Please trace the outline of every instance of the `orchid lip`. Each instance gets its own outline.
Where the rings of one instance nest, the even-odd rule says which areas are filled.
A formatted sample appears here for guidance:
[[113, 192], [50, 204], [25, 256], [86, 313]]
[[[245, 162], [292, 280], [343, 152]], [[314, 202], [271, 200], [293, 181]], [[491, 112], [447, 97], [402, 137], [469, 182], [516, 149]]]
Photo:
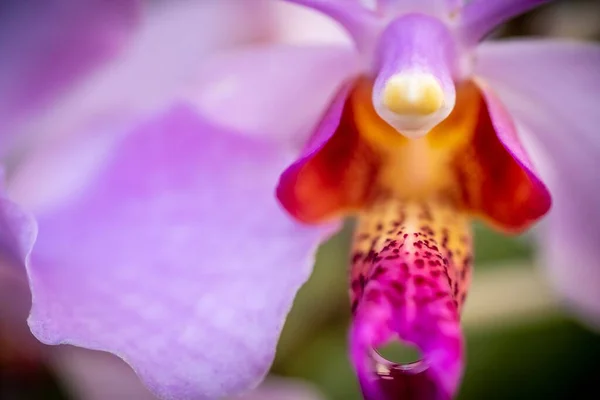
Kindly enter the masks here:
[[405, 398], [414, 398], [428, 400], [447, 400], [451, 397], [441, 389], [437, 384], [429, 369], [429, 365], [425, 360], [421, 360], [410, 363], [397, 363], [391, 362], [382, 357], [376, 350], [372, 353], [373, 371], [371, 377], [360, 381], [366, 400], [375, 400]]

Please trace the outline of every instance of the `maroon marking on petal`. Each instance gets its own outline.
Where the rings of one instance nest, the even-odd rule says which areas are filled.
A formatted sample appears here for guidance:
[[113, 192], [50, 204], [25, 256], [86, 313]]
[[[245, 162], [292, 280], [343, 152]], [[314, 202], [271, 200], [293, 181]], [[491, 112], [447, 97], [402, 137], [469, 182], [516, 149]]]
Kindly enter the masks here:
[[[354, 320], [351, 335], [353, 358], [366, 399], [380, 400], [393, 399], [448, 399], [457, 389], [462, 369], [462, 336], [459, 324], [459, 314], [470, 279], [470, 239], [466, 243], [459, 238], [468, 234], [470, 227], [467, 217], [446, 203], [441, 204], [433, 203], [428, 210], [428, 224], [422, 224], [423, 215], [421, 206], [408, 204], [400, 206], [398, 201], [388, 200], [391, 204], [377, 204], [372, 214], [361, 214], [357, 235], [364, 231], [370, 232], [373, 241], [368, 244], [357, 240], [354, 244], [354, 252], [368, 254], [352, 266], [353, 282], [365, 280], [363, 285], [353, 283], [351, 292]], [[372, 351], [395, 337], [421, 348], [423, 354], [422, 369], [388, 363], [380, 369], [371, 366], [366, 370], [359, 365], [372, 357]], [[390, 216], [396, 215], [389, 209], [404, 213], [407, 233], [385, 232]]]

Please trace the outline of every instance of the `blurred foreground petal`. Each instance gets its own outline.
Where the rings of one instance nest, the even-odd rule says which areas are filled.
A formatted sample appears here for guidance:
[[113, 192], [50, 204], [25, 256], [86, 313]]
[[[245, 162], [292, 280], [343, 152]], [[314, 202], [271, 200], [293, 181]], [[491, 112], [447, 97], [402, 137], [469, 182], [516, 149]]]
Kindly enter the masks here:
[[274, 194], [278, 173], [292, 159], [277, 148], [212, 126], [186, 106], [179, 106], [134, 130], [118, 141], [94, 176], [73, 192], [71, 197], [37, 215], [42, 234], [34, 252], [29, 272], [34, 304], [29, 321], [33, 333], [46, 344], [64, 343], [112, 352], [125, 359], [153, 392], [164, 399], [212, 399], [249, 389], [261, 380], [272, 362], [279, 333], [296, 291], [310, 275], [313, 252], [325, 232], [295, 225], [277, 204]]
[[[24, 122], [20, 134], [33, 139], [26, 142], [28, 152], [31, 146], [47, 147], [47, 141], [82, 131], [82, 125], [103, 124], [118, 118], [162, 109], [176, 94], [189, 85], [206, 59], [216, 52], [230, 47], [262, 40], [271, 30], [264, 1], [258, 0], [249, 5], [244, 2], [199, 2], [191, 0], [183, 0], [176, 2], [152, 2], [147, 5], [126, 49], [88, 77], [74, 85], [62, 96], [55, 98], [51, 105]], [[251, 10], [255, 18], [246, 18]]]
[[291, 141], [301, 147], [305, 142], [336, 91], [345, 79], [358, 72], [359, 61], [356, 55], [351, 49], [340, 46], [314, 46], [298, 47], [282, 45], [252, 47], [211, 58], [196, 75], [201, 78], [191, 87], [188, 95], [208, 117], [221, 125], [269, 137], [283, 143]]
[[531, 138], [545, 156], [545, 168], [542, 175], [546, 175], [555, 203], [547, 222], [548, 230], [544, 233], [541, 251], [552, 280], [568, 303], [590, 323], [600, 327], [600, 248], [597, 243], [600, 236], [600, 189], [597, 176], [600, 156], [600, 137], [597, 133], [600, 122], [598, 107], [600, 99], [600, 45], [550, 41], [514, 41], [484, 44], [479, 52], [479, 74], [489, 82], [517, 121], [522, 124], [522, 132], [531, 134]]
[[33, 4], [16, 0], [7, 0], [0, 5], [0, 76], [0, 138], [2, 146], [6, 146], [7, 135], [13, 122], [17, 122], [28, 111], [41, 106], [68, 85], [97, 65], [113, 56], [122, 46], [138, 20], [140, 5], [138, 0], [105, 1], [101, 0], [51, 0]]

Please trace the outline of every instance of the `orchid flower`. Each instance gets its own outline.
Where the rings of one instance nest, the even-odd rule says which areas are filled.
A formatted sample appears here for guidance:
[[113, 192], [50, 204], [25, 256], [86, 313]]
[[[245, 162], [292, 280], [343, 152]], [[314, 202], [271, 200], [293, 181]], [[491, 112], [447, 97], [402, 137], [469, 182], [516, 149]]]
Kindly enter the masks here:
[[[544, 2], [540, 1], [377, 1], [374, 10], [353, 1], [290, 1], [327, 14], [345, 28], [355, 44], [354, 49], [297, 49], [293, 56], [290, 50], [262, 50], [263, 54], [244, 54], [214, 63], [211, 80], [237, 82], [239, 93], [256, 93], [263, 87], [261, 100], [245, 103], [243, 95], [225, 96], [219, 86], [200, 92], [194, 99], [217, 123], [237, 129], [273, 130], [272, 134], [296, 144], [308, 136], [302, 154], [281, 174], [276, 194], [281, 204], [299, 223], [326, 226], [349, 214], [357, 218], [351, 273], [352, 325], [350, 336], [351, 357], [366, 398], [428, 397], [449, 398], [457, 392], [463, 368], [464, 345], [458, 317], [469, 286], [472, 258], [470, 221], [477, 217], [508, 233], [522, 232], [550, 210], [550, 195], [523, 146], [537, 142], [560, 179], [548, 179], [560, 205], [549, 220], [553, 269], [565, 276], [557, 280], [574, 288], [583, 278], [586, 290], [568, 292], [587, 314], [598, 315], [598, 272], [594, 245], [600, 220], [593, 207], [583, 207], [592, 214], [586, 225], [579, 202], [597, 199], [593, 177], [589, 172], [597, 162], [598, 147], [592, 136], [599, 117], [594, 111], [599, 84], [600, 49], [596, 46], [562, 41], [522, 40], [481, 42], [497, 25]], [[419, 348], [424, 359], [409, 366], [390, 363], [375, 351], [395, 338]], [[276, 122], [255, 120], [260, 108], [276, 110], [289, 129], [283, 130]], [[266, 68], [265, 52], [276, 67]], [[576, 275], [566, 268], [578, 268]]]
[[[527, 133], [547, 151], [560, 179], [581, 202], [598, 198], [587, 172], [595, 163], [598, 146], [592, 135], [599, 119], [593, 108], [600, 83], [594, 71], [600, 62], [600, 50], [592, 45], [536, 41], [479, 43], [494, 27], [544, 1], [379, 0], [374, 11], [353, 0], [294, 0], [329, 16], [345, 28], [356, 46], [250, 47], [215, 58], [196, 71], [196, 80], [131, 119], [119, 108], [104, 111], [112, 118], [76, 124], [58, 140], [18, 166], [7, 178], [10, 197], [3, 209], [3, 247], [27, 269], [33, 302], [29, 324], [34, 335], [48, 345], [64, 343], [114, 353], [129, 363], [152, 393], [163, 399], [215, 399], [249, 389], [260, 382], [273, 360], [277, 338], [296, 291], [308, 277], [314, 251], [349, 216], [358, 220], [351, 260], [351, 309], [350, 355], [366, 398], [450, 398], [457, 392], [462, 374], [464, 345], [459, 318], [469, 285], [472, 260], [470, 221], [478, 217], [509, 233], [521, 232], [550, 210], [550, 196], [521, 143]], [[565, 235], [582, 234], [580, 260], [587, 260], [597, 227], [579, 219], [573, 202], [561, 201], [568, 226]], [[395, 338], [420, 348], [423, 360], [403, 367], [385, 360], [375, 351]], [[25, 233], [34, 230], [33, 216], [40, 231], [35, 246]], [[13, 200], [25, 207], [31, 214], [16, 210]]]

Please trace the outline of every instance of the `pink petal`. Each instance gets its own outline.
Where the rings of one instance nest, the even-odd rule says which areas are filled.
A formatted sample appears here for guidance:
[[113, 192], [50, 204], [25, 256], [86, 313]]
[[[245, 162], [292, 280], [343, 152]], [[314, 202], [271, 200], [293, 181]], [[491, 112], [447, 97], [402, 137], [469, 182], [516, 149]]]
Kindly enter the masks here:
[[[79, 90], [76, 97], [68, 105], [69, 111], [82, 108], [81, 103], [85, 105], [85, 116], [89, 118], [90, 110], [95, 111], [100, 108], [121, 108], [132, 110], [155, 107], [162, 102], [168, 101], [195, 77], [208, 55], [224, 49], [254, 42], [265, 37], [269, 32], [266, 8], [262, 1], [258, 0], [251, 5], [244, 2], [200, 2], [188, 0], [177, 2], [160, 2], [153, 5], [144, 16], [139, 29], [126, 53]], [[252, 12], [253, 18], [248, 18], [248, 12]]]
[[3, 6], [0, 16], [0, 50], [2, 57], [0, 67], [0, 127], [4, 141], [11, 125], [23, 117], [25, 112], [43, 105], [69, 84], [95, 66], [113, 56], [122, 46], [138, 19], [140, 9], [139, 0], [106, 1], [100, 0], [50, 0], [33, 7], [17, 0], [12, 0]]
[[378, 36], [390, 20], [409, 13], [423, 13], [448, 20], [452, 12], [458, 10], [461, 0], [283, 0], [290, 3], [301, 5], [330, 17], [340, 25], [349, 33], [358, 49], [367, 57], [374, 49]]
[[[46, 204], [60, 201], [69, 186], [86, 179], [86, 175], [101, 161], [101, 154], [112, 141], [110, 133], [125, 129], [123, 125], [134, 123], [144, 114], [160, 109], [173, 100], [197, 73], [207, 56], [220, 49], [261, 39], [268, 32], [268, 25], [262, 17], [265, 6], [261, 1], [251, 4], [233, 2], [220, 3], [183, 1], [174, 3], [153, 3], [146, 12], [126, 52], [81, 84], [76, 86], [43, 113], [38, 113], [22, 129], [34, 140], [29, 140], [25, 151], [18, 159], [18, 174], [11, 174], [9, 188], [11, 196], [30, 209], [38, 209]], [[249, 9], [258, 14], [256, 18], [246, 18]], [[90, 137], [78, 138], [80, 132], [87, 132]], [[65, 147], [79, 149], [65, 152]], [[78, 168], [70, 168], [71, 163], [77, 163]], [[41, 174], [47, 175], [49, 179], [42, 179]]]
[[[299, 158], [282, 173], [277, 189], [277, 197], [287, 212], [298, 220], [307, 223], [316, 223], [340, 217], [342, 210], [355, 207], [363, 201], [362, 196], [347, 196], [348, 192], [353, 192], [350, 188], [358, 187], [354, 192], [361, 192], [363, 187], [371, 182], [372, 175], [367, 166], [361, 164], [359, 168], [352, 168], [345, 160], [354, 160], [351, 156], [359, 144], [357, 131], [343, 121], [343, 114], [348, 96], [354, 82], [351, 81], [343, 85], [329, 105], [304, 147]], [[335, 133], [340, 129], [351, 133], [332, 143]]]
[[382, 23], [374, 12], [366, 7], [362, 6], [359, 1], [350, 0], [283, 0], [295, 4], [307, 7], [330, 17], [346, 29], [359, 48], [369, 47], [378, 31], [381, 27]]
[[[250, 5], [244, 2], [199, 2], [188, 0], [175, 2], [153, 2], [147, 8], [126, 50], [108, 64], [66, 92], [64, 96], [23, 124], [22, 131], [29, 139], [26, 143], [28, 152], [33, 146], [44, 150], [56, 137], [84, 131], [81, 126], [90, 124], [90, 120], [94, 120], [94, 125], [107, 120], [112, 121], [116, 118], [127, 118], [133, 114], [160, 109], [171, 102], [175, 96], [187, 87], [209, 55], [219, 50], [264, 39], [270, 31], [266, 4], [259, 0]], [[246, 18], [250, 9], [253, 13], [253, 18]]]
[[352, 39], [340, 24], [331, 18], [324, 14], [316, 12], [311, 8], [299, 6], [292, 3], [282, 1], [272, 3], [271, 15], [274, 19], [275, 28], [272, 32], [271, 38], [279, 42], [285, 43], [321, 45], [328, 44], [345, 45], [349, 47], [353, 46]]
[[282, 142], [293, 142], [300, 148], [304, 143], [337, 89], [346, 78], [359, 72], [359, 61], [357, 55], [348, 48], [340, 47], [297, 47], [276, 46], [252, 47], [214, 57], [197, 73], [199, 79], [190, 89], [189, 96], [198, 106], [201, 112], [220, 125], [255, 134], [267, 136]]
[[600, 87], [600, 47], [590, 44], [548, 41], [514, 41], [501, 43], [492, 43], [482, 46], [479, 52], [479, 73], [490, 83], [518, 122], [529, 132], [546, 156], [548, 182], [555, 201], [555, 206], [550, 216], [542, 250], [553, 280], [559, 291], [575, 309], [591, 322], [600, 325], [600, 257], [597, 242], [600, 237], [600, 193], [596, 176], [593, 172], [598, 169], [598, 160], [600, 156], [600, 143], [597, 132], [600, 125], [600, 114], [598, 110]]
[[550, 1], [551, 0], [472, 0], [464, 6], [460, 16], [460, 26], [459, 31], [463, 38], [466, 44], [475, 44], [482, 39], [495, 28], [506, 21]]
[[452, 11], [457, 11], [461, 5], [461, 0], [376, 0], [381, 10], [389, 15], [396, 16], [409, 13], [425, 13], [425, 14], [439, 17], [443, 19], [447, 19]]
[[279, 333], [296, 291], [309, 276], [313, 251], [324, 235], [324, 231], [299, 227], [278, 206], [274, 194], [278, 173], [292, 158], [279, 148], [211, 126], [186, 106], [179, 106], [130, 132], [106, 153], [104, 163], [83, 186], [73, 190], [69, 198], [37, 215], [42, 234], [34, 252], [29, 274], [33, 296], [33, 306], [29, 321], [33, 333], [43, 342], [53, 344], [64, 343], [112, 352], [128, 362], [152, 392], [164, 399], [213, 399], [251, 388], [261, 380], [272, 362]]
[[[495, 92], [487, 83], [481, 80], [476, 80], [487, 108], [482, 113], [485, 117], [480, 116], [480, 124], [477, 130], [479, 138], [486, 138], [480, 134], [491, 129], [498, 141], [488, 140], [476, 142], [477, 154], [482, 156], [481, 162], [485, 169], [486, 178], [482, 184], [478, 203], [474, 208], [498, 227], [507, 231], [518, 233], [528, 228], [548, 212], [552, 203], [551, 195], [537, 170], [531, 162], [528, 153], [523, 145], [523, 139], [517, 129], [513, 118]], [[496, 145], [499, 141], [500, 148]]]

